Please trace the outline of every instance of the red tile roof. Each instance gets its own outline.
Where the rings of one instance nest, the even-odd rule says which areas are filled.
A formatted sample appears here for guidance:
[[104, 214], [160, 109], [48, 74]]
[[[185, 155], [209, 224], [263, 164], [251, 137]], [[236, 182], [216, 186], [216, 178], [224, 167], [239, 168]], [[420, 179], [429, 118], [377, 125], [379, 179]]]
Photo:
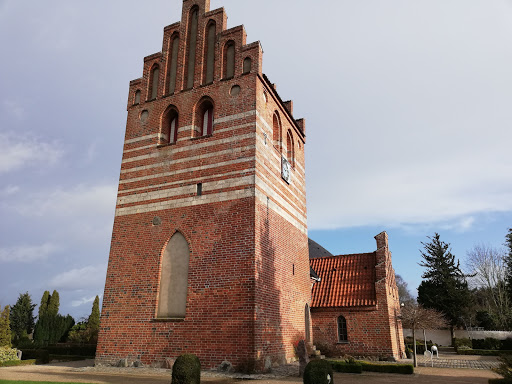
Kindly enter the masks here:
[[354, 254], [310, 259], [311, 266], [321, 279], [321, 281], [313, 285], [311, 308], [332, 307], [372, 306], [376, 305], [376, 299], [375, 284], [376, 276], [375, 271], [376, 257], [375, 253], [366, 253], [362, 254]]

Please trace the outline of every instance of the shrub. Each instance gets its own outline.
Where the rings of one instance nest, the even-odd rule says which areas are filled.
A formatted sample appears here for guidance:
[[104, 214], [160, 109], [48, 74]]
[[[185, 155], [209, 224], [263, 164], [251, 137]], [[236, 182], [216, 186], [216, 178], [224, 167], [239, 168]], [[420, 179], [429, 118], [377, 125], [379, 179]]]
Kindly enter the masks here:
[[473, 348], [471, 339], [465, 338], [454, 338], [453, 340], [453, 344], [456, 350], [460, 347], [465, 346], [471, 348]]
[[0, 362], [2, 362], [13, 361], [18, 360], [17, 355], [17, 350], [12, 348], [6, 347], [0, 347]]
[[337, 372], [346, 373], [362, 373], [362, 366], [361, 364], [357, 362], [341, 361], [329, 361], [330, 364], [333, 370]]
[[171, 384], [200, 384], [200, 371], [201, 367], [200, 362], [198, 357], [192, 354], [185, 354], [178, 357], [175, 362], [173, 366], [172, 373], [172, 380]]
[[3, 362], [0, 362], [0, 367], [19, 366], [29, 365], [33, 365], [36, 364], [36, 360], [32, 359], [33, 360], [15, 360]]
[[503, 350], [512, 350], [512, 337], [508, 337], [507, 339], [501, 341], [501, 345], [500, 349]]
[[412, 364], [382, 364], [374, 363], [363, 361], [359, 361], [362, 367], [362, 371], [375, 372], [389, 373], [406, 374], [414, 374], [414, 368]]
[[484, 339], [473, 339], [472, 341], [472, 345], [473, 349], [495, 350], [501, 349], [502, 345], [502, 341], [494, 338], [486, 338]]
[[506, 354], [508, 355], [503, 355], [498, 359], [501, 363], [499, 367], [493, 370], [497, 373], [503, 376], [503, 378], [507, 379], [512, 381], [512, 354]]
[[329, 362], [325, 360], [311, 360], [306, 366], [304, 371], [303, 384], [334, 384], [333, 368]]

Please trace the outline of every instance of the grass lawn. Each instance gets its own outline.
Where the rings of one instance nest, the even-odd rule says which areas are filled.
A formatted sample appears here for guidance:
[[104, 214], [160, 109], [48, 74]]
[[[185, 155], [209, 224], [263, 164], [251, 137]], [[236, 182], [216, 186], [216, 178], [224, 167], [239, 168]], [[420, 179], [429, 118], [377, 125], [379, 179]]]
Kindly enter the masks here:
[[[57, 382], [39, 381], [25, 381], [5, 380], [0, 380], [0, 384], [76, 384], [76, 382]], [[92, 384], [93, 383], [88, 383], [90, 384]], [[86, 384], [88, 384], [87, 383], [83, 383]]]

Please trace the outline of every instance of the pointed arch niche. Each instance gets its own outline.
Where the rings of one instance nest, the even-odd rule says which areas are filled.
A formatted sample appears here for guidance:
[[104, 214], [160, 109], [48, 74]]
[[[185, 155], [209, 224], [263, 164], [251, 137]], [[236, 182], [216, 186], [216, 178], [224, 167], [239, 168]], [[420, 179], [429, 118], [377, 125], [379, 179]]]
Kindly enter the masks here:
[[188, 275], [190, 254], [190, 250], [188, 242], [180, 232], [176, 232], [170, 239], [162, 253], [160, 284], [158, 299], [157, 315], [157, 319], [183, 319], [186, 314], [186, 306], [188, 283]]

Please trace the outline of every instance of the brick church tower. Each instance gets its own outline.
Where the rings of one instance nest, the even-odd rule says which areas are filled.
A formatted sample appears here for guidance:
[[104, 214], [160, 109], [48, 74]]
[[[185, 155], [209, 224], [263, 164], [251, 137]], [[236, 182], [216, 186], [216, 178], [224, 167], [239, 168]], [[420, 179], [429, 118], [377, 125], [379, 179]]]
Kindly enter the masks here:
[[259, 42], [247, 44], [243, 26], [227, 29], [224, 8], [210, 10], [210, 0], [184, 0], [181, 21], [165, 27], [162, 51], [144, 58], [143, 77], [130, 82], [126, 132], [96, 358], [98, 363], [117, 363], [121, 358], [157, 366], [184, 353], [196, 353], [205, 368], [214, 367], [226, 360], [236, 366], [263, 369], [271, 364], [284, 362], [293, 356], [293, 340], [310, 333], [308, 304], [311, 298], [310, 269], [308, 255], [304, 151], [305, 122], [294, 118], [292, 101], [282, 101], [274, 86], [262, 72], [262, 50]]

